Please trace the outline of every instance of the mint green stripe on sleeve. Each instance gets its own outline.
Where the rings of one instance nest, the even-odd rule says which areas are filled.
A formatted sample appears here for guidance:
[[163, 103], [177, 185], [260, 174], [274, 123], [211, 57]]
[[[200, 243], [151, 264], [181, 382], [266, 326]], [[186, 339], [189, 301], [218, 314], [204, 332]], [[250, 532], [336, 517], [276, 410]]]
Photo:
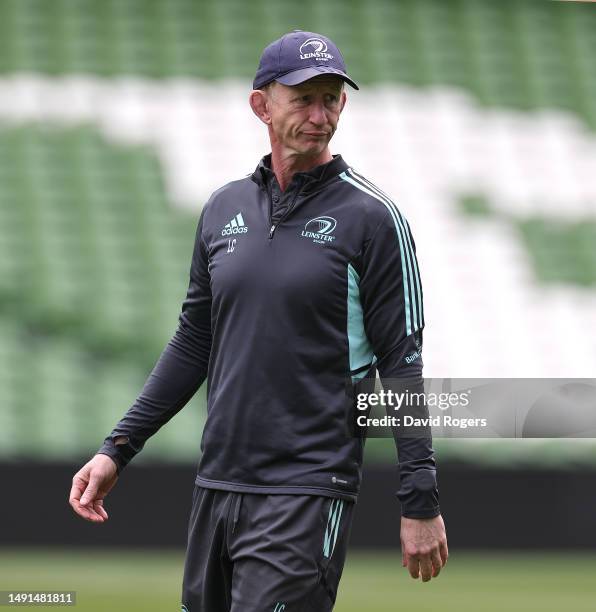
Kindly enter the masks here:
[[417, 293], [419, 308], [419, 315], [418, 328], [424, 327], [424, 312], [422, 296], [421, 289], [421, 284], [419, 271], [417, 262], [417, 258], [413, 248], [411, 244], [411, 231], [408, 222], [402, 215], [402, 219], [406, 228], [407, 232], [408, 243], [410, 247], [412, 254], [414, 264], [417, 289]]
[[[353, 372], [371, 364], [374, 360], [373, 350], [365, 331], [364, 326], [364, 318], [360, 295], [359, 283], [360, 279], [358, 274], [352, 265], [348, 263], [347, 272], [347, 281], [348, 285], [347, 298], [347, 329], [349, 356], [349, 368]], [[352, 382], [356, 382], [365, 376], [368, 370], [365, 369], [357, 374], [352, 374]]]
[[346, 172], [340, 173], [340, 178], [351, 184], [358, 189], [380, 201], [389, 211], [395, 225], [400, 250], [405, 306], [406, 335], [412, 334], [412, 327], [410, 305], [410, 301], [409, 276], [406, 267], [406, 260], [405, 249], [399, 224], [393, 208], [371, 189], [362, 184], [357, 180], [347, 175]]
[[405, 250], [406, 254], [410, 288], [412, 293], [413, 315], [416, 320], [413, 326], [413, 332], [422, 327], [423, 318], [422, 313], [422, 303], [420, 285], [420, 281], [416, 257], [411, 243], [409, 227], [405, 219], [393, 201], [379, 188], [370, 181], [349, 167], [348, 171], [352, 177], [372, 191], [378, 199], [382, 200], [385, 205], [393, 210], [395, 214], [394, 223], [397, 218], [397, 231], [399, 231], [406, 247]]

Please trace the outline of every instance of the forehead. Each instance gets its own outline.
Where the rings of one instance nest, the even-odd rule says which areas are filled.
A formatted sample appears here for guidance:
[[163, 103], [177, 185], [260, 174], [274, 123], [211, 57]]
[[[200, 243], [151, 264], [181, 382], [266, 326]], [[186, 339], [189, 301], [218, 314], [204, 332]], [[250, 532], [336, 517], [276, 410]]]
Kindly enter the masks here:
[[339, 77], [332, 75], [319, 75], [297, 85], [290, 87], [290, 89], [300, 91], [323, 89], [327, 89], [340, 90], [343, 84], [343, 80]]

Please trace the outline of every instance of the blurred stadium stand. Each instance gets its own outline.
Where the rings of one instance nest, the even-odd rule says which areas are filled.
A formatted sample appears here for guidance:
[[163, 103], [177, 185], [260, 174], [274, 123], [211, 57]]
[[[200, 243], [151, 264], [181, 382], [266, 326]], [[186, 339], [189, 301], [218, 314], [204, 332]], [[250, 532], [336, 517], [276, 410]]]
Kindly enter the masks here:
[[[356, 80], [368, 86], [352, 95], [333, 148], [392, 194], [412, 223], [421, 260], [426, 305], [425, 360], [428, 376], [595, 376], [596, 359], [596, 6], [538, 0], [348, 0], [306, 1], [175, 0], [0, 0], [0, 458], [80, 459], [94, 450], [134, 399], [175, 326], [186, 286], [198, 209], [212, 187], [251, 171], [263, 152], [263, 135], [245, 102], [260, 51], [271, 40], [294, 28], [324, 32], [337, 41]], [[437, 441], [440, 457], [494, 464], [594, 463], [595, 445], [552, 441]], [[205, 390], [151, 441], [137, 459], [197, 460]], [[389, 440], [372, 441], [370, 455], [393, 458]]]
[[[0, 554], [5, 546], [32, 547], [48, 546], [138, 548], [185, 547], [188, 515], [190, 511], [195, 469], [189, 464], [165, 464], [161, 461], [131, 466], [110, 494], [106, 506], [111, 519], [100, 528], [76, 517], [67, 505], [65, 495], [72, 477], [72, 464], [55, 462], [0, 464], [0, 482], [10, 482], [11, 502], [3, 504], [3, 524], [7, 526], [0, 535]], [[596, 546], [596, 524], [593, 519], [593, 510], [596, 503], [596, 473], [572, 469], [552, 471], [531, 469], [489, 469], [451, 462], [440, 471], [442, 513], [447, 524], [450, 550], [455, 558], [462, 549], [514, 550], [541, 549], [547, 551], [566, 549], [593, 551]], [[393, 467], [368, 462], [350, 536], [350, 548], [385, 548], [399, 550], [399, 530], [394, 522], [399, 512], [394, 492], [397, 488], [397, 475]], [[45, 508], [40, 519], [40, 498]], [[149, 505], [151, 512], [139, 511]]]

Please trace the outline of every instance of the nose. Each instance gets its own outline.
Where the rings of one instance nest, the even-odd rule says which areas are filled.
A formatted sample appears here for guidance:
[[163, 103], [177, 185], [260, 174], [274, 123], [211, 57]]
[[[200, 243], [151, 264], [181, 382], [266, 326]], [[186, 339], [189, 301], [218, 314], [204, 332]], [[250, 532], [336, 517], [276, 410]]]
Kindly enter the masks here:
[[309, 120], [313, 125], [322, 126], [327, 123], [326, 109], [322, 100], [315, 100], [310, 106]]

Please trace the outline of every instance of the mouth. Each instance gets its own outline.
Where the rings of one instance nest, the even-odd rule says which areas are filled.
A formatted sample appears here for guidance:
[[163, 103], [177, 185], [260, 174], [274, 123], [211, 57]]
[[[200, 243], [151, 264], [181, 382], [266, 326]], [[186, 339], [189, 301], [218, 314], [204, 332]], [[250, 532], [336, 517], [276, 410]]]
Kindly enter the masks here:
[[328, 136], [329, 134], [326, 132], [308, 131], [310, 132], [303, 132], [305, 135], [313, 137], [319, 137], [319, 138]]

